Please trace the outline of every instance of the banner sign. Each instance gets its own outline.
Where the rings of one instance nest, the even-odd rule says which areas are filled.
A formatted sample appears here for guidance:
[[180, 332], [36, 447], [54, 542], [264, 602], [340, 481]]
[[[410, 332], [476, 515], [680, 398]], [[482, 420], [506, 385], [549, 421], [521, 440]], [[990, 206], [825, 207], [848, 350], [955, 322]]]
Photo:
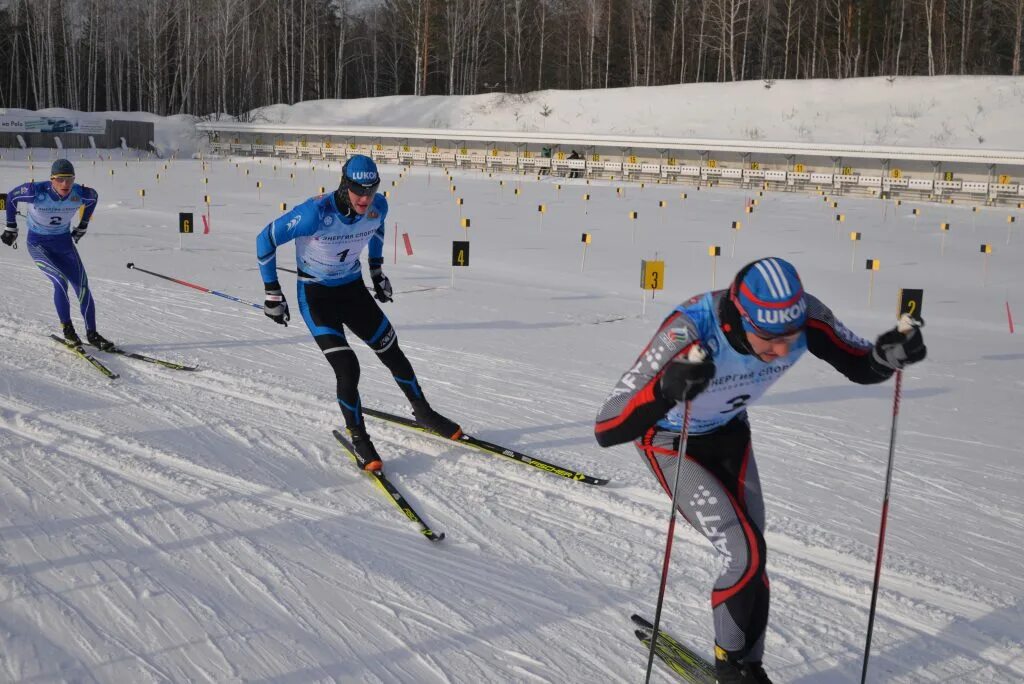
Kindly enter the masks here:
[[17, 114], [7, 111], [0, 110], [0, 133], [65, 133], [104, 134], [106, 129], [106, 119], [101, 117], [72, 113], [62, 116], [48, 116], [35, 113]]

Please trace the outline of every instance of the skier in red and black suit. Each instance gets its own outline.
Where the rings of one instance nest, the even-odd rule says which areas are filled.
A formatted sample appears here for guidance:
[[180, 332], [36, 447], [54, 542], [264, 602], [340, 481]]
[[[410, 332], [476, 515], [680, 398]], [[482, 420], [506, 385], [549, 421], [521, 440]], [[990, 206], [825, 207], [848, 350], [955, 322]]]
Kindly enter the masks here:
[[[769, 584], [766, 570], [765, 515], [760, 483], [752, 448], [747, 409], [807, 351], [824, 360], [856, 384], [885, 382], [895, 371], [926, 357], [920, 322], [912, 319], [909, 334], [894, 329], [882, 334], [874, 344], [853, 334], [815, 297], [806, 293], [794, 266], [781, 258], [765, 258], [744, 266], [728, 289], [710, 292], [692, 298], [669, 314], [632, 367], [624, 374], [600, 410], [595, 425], [596, 440], [604, 447], [631, 441], [669, 496], [680, 466], [678, 509], [691, 526], [708, 538], [725, 563], [711, 595], [716, 639], [715, 662], [719, 683], [764, 683], [770, 681], [761, 664], [769, 611]], [[677, 458], [684, 404], [690, 402], [689, 437], [683, 459]], [[706, 354], [702, 362], [686, 361], [692, 345], [699, 345]]]

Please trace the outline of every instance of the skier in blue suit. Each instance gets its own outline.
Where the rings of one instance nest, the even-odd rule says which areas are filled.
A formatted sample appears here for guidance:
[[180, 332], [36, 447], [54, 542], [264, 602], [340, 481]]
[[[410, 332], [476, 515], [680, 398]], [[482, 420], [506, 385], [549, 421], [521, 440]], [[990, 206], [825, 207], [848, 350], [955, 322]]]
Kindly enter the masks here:
[[[68, 284], [72, 285], [78, 298], [81, 313], [86, 323], [86, 337], [89, 343], [103, 350], [114, 349], [114, 344], [97, 333], [95, 306], [85, 269], [75, 246], [86, 233], [98, 200], [98, 194], [94, 189], [75, 183], [75, 169], [68, 159], [59, 159], [52, 163], [50, 181], [31, 182], [20, 185], [9, 192], [6, 210], [6, 227], [0, 238], [5, 245], [16, 248], [19, 231], [16, 219], [19, 204], [28, 204], [26, 223], [28, 227], [27, 247], [36, 264], [51, 281], [54, 288], [54, 301], [65, 339], [69, 344], [78, 345], [82, 343], [71, 320]], [[85, 207], [77, 227], [71, 228], [72, 220], [81, 207]]]
[[[382, 273], [385, 224], [388, 208], [387, 200], [376, 192], [381, 180], [374, 160], [362, 155], [354, 155], [345, 163], [337, 192], [313, 197], [268, 224], [256, 238], [258, 262], [265, 289], [264, 313], [278, 324], [286, 325], [290, 319], [289, 307], [277, 278], [276, 251], [282, 245], [294, 239], [298, 274], [297, 297], [303, 319], [336, 374], [338, 402], [361, 469], [379, 471], [383, 463], [367, 433], [358, 392], [359, 362], [345, 337], [346, 325], [378, 355], [408, 399], [418, 423], [444, 437], [457, 439], [463, 434], [458, 424], [436, 412], [426, 400], [412, 366], [398, 344], [396, 332], [374, 298], [383, 303], [392, 301], [393, 290], [388, 278]], [[368, 265], [375, 294], [371, 297], [364, 284], [359, 256], [368, 244]]]

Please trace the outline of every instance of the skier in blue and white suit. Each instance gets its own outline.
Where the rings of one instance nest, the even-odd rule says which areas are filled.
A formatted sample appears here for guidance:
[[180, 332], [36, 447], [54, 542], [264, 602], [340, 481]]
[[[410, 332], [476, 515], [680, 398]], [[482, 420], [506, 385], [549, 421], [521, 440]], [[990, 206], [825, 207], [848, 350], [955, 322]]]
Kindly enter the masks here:
[[[66, 342], [76, 345], [82, 344], [71, 321], [68, 285], [72, 285], [77, 295], [81, 313], [86, 323], [87, 341], [106, 351], [115, 346], [96, 331], [95, 306], [85, 269], [75, 246], [85, 234], [98, 200], [98, 194], [94, 189], [75, 183], [75, 169], [68, 159], [58, 159], [52, 164], [50, 180], [19, 185], [8, 193], [6, 212], [6, 227], [0, 238], [4, 244], [15, 248], [19, 230], [16, 220], [18, 205], [27, 204], [28, 250], [37, 265], [52, 283], [54, 288], [54, 302]], [[71, 228], [72, 220], [81, 207], [85, 207], [77, 227]]]
[[[886, 381], [895, 371], [925, 358], [926, 352], [919, 321], [907, 319], [908, 333], [896, 328], [880, 335], [874, 344], [850, 332], [819, 299], [806, 292], [794, 266], [781, 258], [764, 258], [742, 268], [728, 289], [704, 293], [681, 304], [665, 319], [645, 349], [619, 381], [597, 415], [596, 440], [604, 447], [633, 440], [642, 458], [670, 497], [678, 469], [678, 506], [685, 519], [715, 547], [725, 565], [710, 594], [715, 630], [715, 666], [719, 684], [766, 684], [770, 681], [762, 665], [770, 592], [766, 568], [765, 511], [751, 437], [747, 409], [808, 351], [860, 385]], [[690, 402], [690, 431], [685, 453], [678, 457], [684, 402]], [[707, 354], [701, 362], [687, 360], [694, 345]]]
[[[410, 402], [417, 422], [444, 437], [457, 439], [462, 435], [459, 425], [435, 411], [426, 400], [412, 366], [398, 344], [396, 332], [374, 298], [383, 303], [392, 301], [393, 290], [389, 280], [382, 272], [384, 235], [388, 206], [386, 199], [376, 192], [381, 181], [375, 162], [363, 155], [354, 155], [344, 164], [340, 186], [336, 192], [311, 198], [268, 224], [257, 237], [258, 262], [265, 289], [265, 315], [285, 326], [290, 319], [289, 308], [277, 278], [276, 249], [294, 239], [298, 274], [297, 293], [301, 316], [336, 374], [338, 402], [361, 467], [366, 470], [381, 470], [381, 460], [367, 433], [358, 392], [359, 362], [345, 337], [346, 326], [378, 354]], [[375, 294], [372, 298], [363, 283], [360, 256], [367, 244], [370, 272]]]

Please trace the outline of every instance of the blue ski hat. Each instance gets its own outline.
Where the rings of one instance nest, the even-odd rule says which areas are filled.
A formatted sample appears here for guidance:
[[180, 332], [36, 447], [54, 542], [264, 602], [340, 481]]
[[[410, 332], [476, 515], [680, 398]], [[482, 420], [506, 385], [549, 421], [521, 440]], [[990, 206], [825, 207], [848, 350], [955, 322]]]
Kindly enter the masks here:
[[801, 281], [795, 267], [788, 261], [774, 256], [758, 260], [747, 265], [739, 272], [730, 289], [730, 297], [739, 312], [744, 330], [766, 338], [788, 335], [803, 329], [807, 318], [807, 306]]
[[371, 158], [364, 155], [354, 155], [345, 162], [342, 171], [342, 178], [339, 190], [350, 190], [358, 195], [365, 196], [374, 194], [379, 186], [380, 178], [376, 164]]
[[58, 176], [75, 176], [75, 171], [73, 165], [68, 159], [56, 159], [52, 165], [50, 175], [51, 177]]

